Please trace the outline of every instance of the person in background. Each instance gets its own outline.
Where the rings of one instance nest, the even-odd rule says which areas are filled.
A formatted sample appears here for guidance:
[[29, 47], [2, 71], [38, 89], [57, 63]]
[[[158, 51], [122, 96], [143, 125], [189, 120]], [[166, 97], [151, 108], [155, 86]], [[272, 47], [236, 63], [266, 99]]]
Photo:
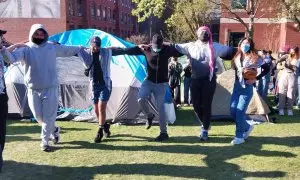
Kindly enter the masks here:
[[191, 81], [191, 76], [192, 72], [191, 65], [191, 61], [188, 57], [187, 61], [187, 65], [186, 65], [183, 70], [184, 72], [184, 106], [188, 106], [192, 104], [192, 99], [190, 91]]
[[31, 111], [34, 117], [42, 127], [41, 136], [42, 141], [40, 145], [42, 150], [48, 152], [53, 151], [49, 144], [49, 140], [52, 140], [55, 145], [60, 141], [60, 128], [55, 125], [55, 122], [57, 114], [58, 102], [58, 82], [56, 68], [56, 57], [64, 57], [76, 55], [82, 47], [76, 46], [66, 46], [58, 44], [52, 42], [48, 42], [48, 33], [42, 24], [33, 24], [30, 30], [28, 43], [26, 43], [26, 47], [19, 47], [18, 43], [8, 48], [1, 48], [0, 50], [4, 52], [8, 57], [8, 63], [14, 63], [20, 61], [24, 63], [25, 72], [24, 81], [28, 91], [28, 103]]
[[262, 69], [263, 69], [268, 72], [264, 72], [266, 75], [261, 78], [257, 83], [257, 91], [260, 95], [266, 102], [268, 101], [267, 99], [269, 84], [271, 78], [271, 74], [270, 70], [271, 68], [272, 62], [270, 57], [265, 50], [262, 50], [258, 52], [259, 57], [263, 60], [263, 62], [262, 66], [265, 66], [263, 67], [259, 67], [258, 70], [258, 74], [262, 73]]
[[236, 123], [236, 127], [235, 136], [231, 143], [231, 144], [235, 145], [244, 143], [245, 141], [253, 130], [254, 126], [247, 123], [246, 118], [246, 111], [253, 95], [253, 86], [255, 82], [265, 75], [265, 71], [258, 76], [257, 75], [257, 68], [263, 64], [263, 59], [260, 58], [256, 53], [253, 41], [249, 38], [243, 38], [238, 45], [238, 51], [232, 61], [232, 66], [236, 73], [234, 86], [232, 95], [231, 99], [230, 108], [231, 114], [234, 119]]
[[270, 69], [272, 80], [272, 88], [270, 88], [270, 92], [272, 92], [272, 94], [275, 94], [276, 78], [277, 74], [276, 60], [272, 55], [273, 52], [270, 50], [269, 52], [268, 50], [268, 55], [269, 55], [272, 61], [271, 69]]
[[297, 64], [299, 57], [299, 49], [298, 47], [297, 47], [290, 48], [289, 54], [284, 58], [282, 58], [278, 61], [285, 61], [285, 66], [280, 77], [278, 82], [279, 94], [279, 115], [284, 115], [284, 110], [286, 103], [286, 98], [287, 100], [287, 104], [288, 104], [287, 108], [287, 112], [288, 116], [293, 116], [293, 108], [295, 96], [295, 89]]
[[[3, 51], [1, 51], [0, 54], [0, 174], [2, 169], [3, 159], [2, 155], [4, 148], [5, 144], [6, 128], [6, 123], [8, 111], [8, 106], [7, 101], [8, 103], [8, 97], [6, 91], [5, 81], [4, 76], [4, 58]], [[0, 30], [0, 49], [2, 49], [4, 39], [3, 35], [7, 32], [4, 30]]]
[[275, 103], [277, 104], [277, 108], [279, 105], [279, 92], [278, 92], [279, 90], [278, 83], [282, 73], [283, 73], [283, 70], [285, 66], [285, 63], [288, 57], [289, 51], [291, 47], [288, 45], [286, 45], [281, 48], [280, 49], [278, 55], [278, 60], [277, 58], [275, 65], [276, 63], [277, 74], [276, 78], [275, 95]]
[[191, 78], [192, 78], [191, 87], [192, 96], [193, 100], [193, 104], [194, 110], [198, 118], [202, 124], [201, 131], [200, 140], [204, 141], [208, 141], [208, 132], [210, 128], [211, 109], [213, 98], [215, 92], [216, 86], [216, 58], [220, 57], [224, 59], [231, 59], [235, 53], [235, 49], [227, 46], [217, 45], [219, 44], [213, 44], [212, 39], [212, 34], [210, 30], [207, 26], [203, 26], [198, 29], [196, 33], [198, 38], [196, 41], [183, 44], [176, 44], [174, 45], [178, 52], [188, 56], [191, 60], [192, 73]]
[[173, 57], [172, 56], [171, 61], [168, 66], [169, 85], [170, 85], [172, 96], [174, 100], [175, 105], [178, 109], [181, 105], [181, 95], [180, 91], [181, 83], [181, 77], [182, 67], [181, 63], [178, 62], [178, 58], [177, 57]]
[[298, 59], [296, 69], [296, 75], [297, 81], [296, 79], [298, 90], [298, 92], [297, 97], [298, 95], [297, 99], [297, 103], [296, 104], [299, 110], [300, 106], [300, 52], [298, 52], [297, 57], [298, 55]]

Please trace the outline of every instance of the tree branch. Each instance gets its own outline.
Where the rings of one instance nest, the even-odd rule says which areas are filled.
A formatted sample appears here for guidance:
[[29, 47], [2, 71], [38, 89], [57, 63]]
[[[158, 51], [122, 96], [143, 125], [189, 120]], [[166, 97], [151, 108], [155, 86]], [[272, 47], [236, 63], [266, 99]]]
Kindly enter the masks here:
[[254, 10], [254, 14], [255, 16], [260, 6], [261, 2], [261, 0], [257, 0], [255, 4], [254, 3], [255, 12]]
[[[238, 14], [234, 12], [225, 4], [221, 2], [221, 3], [216, 2], [211, 0], [207, 0], [210, 2], [216, 5], [224, 7], [228, 12], [229, 13], [235, 16], [236, 19], [233, 19], [241, 23], [247, 30], [248, 31], [249, 29], [247, 25]], [[231, 19], [233, 18], [228, 18]]]

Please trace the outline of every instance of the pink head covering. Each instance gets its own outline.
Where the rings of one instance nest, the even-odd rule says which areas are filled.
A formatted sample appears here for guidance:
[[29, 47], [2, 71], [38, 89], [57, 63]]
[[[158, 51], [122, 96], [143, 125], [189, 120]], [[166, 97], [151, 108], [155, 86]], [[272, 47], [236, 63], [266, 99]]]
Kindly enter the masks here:
[[214, 72], [215, 65], [214, 60], [214, 52], [212, 38], [212, 34], [209, 28], [210, 27], [204, 26], [200, 27], [197, 31], [197, 33], [198, 37], [199, 35], [202, 31], [204, 31], [208, 32], [209, 36], [209, 40], [208, 42], [209, 48], [210, 62], [209, 60], [210, 74], [210, 80], [212, 79]]

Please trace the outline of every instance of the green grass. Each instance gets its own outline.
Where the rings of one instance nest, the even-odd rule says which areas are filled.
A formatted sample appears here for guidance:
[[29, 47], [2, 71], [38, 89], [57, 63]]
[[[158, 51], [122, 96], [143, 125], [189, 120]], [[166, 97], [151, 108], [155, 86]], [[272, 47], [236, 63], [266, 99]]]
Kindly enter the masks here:
[[55, 147], [55, 151], [51, 153], [42, 152], [39, 147], [40, 139], [39, 140], [40, 127], [35, 123], [15, 121], [8, 121], [7, 142], [4, 153], [5, 164], [0, 175], [0, 180], [16, 180], [53, 179], [57, 180], [66, 179], [192, 179], [300, 179], [299, 171], [300, 167], [300, 113], [296, 112], [297, 116], [290, 118], [277, 118], [277, 124], [267, 123], [256, 126], [252, 135], [245, 144], [231, 147], [230, 142], [234, 135], [235, 127], [233, 122], [226, 122], [214, 121], [210, 133], [210, 141], [201, 143], [198, 138], [199, 132], [199, 124], [196, 120], [191, 108], [185, 108], [178, 112], [178, 118], [176, 124], [169, 127], [170, 140], [161, 143], [150, 141], [160, 132], [157, 125], [148, 130], [141, 126], [112, 126], [112, 137], [99, 144], [91, 143], [97, 128], [96, 124], [69, 122], [57, 122], [62, 128], [62, 142]]

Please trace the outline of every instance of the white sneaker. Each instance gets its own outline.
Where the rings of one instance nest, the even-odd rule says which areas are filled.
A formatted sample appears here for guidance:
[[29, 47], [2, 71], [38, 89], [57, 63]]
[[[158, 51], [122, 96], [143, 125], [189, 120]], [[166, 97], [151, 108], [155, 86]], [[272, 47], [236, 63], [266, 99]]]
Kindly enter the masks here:
[[241, 144], [245, 142], [244, 138], [239, 138], [235, 137], [231, 142], [232, 145], [236, 145]]
[[284, 116], [284, 109], [279, 109], [279, 114], [280, 116]]
[[245, 132], [243, 136], [245, 140], [246, 139], [247, 139], [253, 130], [254, 129], [254, 125], [250, 125], [249, 129], [247, 129], [249, 130]]
[[289, 109], [288, 112], [288, 116], [293, 116], [293, 110]]

